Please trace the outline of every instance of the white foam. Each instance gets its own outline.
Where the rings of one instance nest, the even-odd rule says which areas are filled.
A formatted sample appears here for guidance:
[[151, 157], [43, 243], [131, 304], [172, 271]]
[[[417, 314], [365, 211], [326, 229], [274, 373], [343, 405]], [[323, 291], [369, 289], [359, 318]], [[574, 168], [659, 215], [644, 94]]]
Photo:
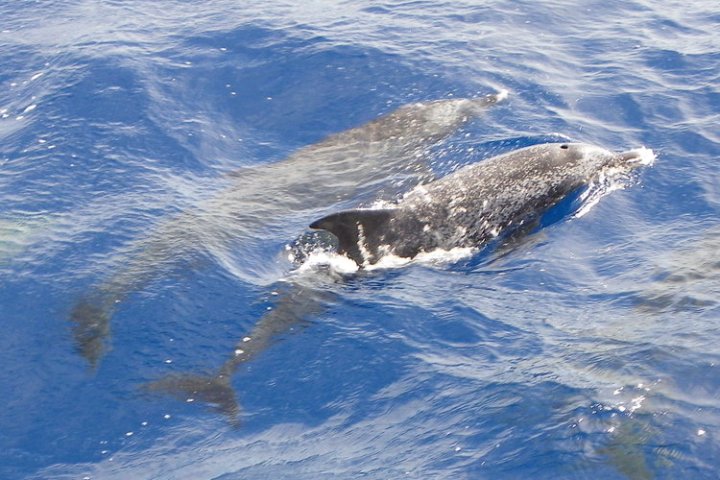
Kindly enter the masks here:
[[[589, 184], [588, 189], [581, 195], [582, 207], [572, 216], [579, 218], [587, 214], [602, 198], [613, 191], [625, 189], [629, 183], [629, 170], [620, 166], [608, 168], [600, 172], [598, 179]], [[636, 165], [647, 166], [651, 165], [655, 162], [656, 156], [652, 150], [644, 146], [626, 153], [633, 153], [637, 156], [628, 160], [628, 163], [633, 164], [633, 169]]]
[[638, 153], [638, 160], [631, 160], [631, 162], [637, 162], [641, 165], [646, 165], [648, 166], [654, 164], [657, 157], [653, 150], [643, 146], [633, 151]]
[[414, 260], [419, 263], [442, 264], [454, 263], [471, 257], [478, 252], [478, 248], [474, 247], [455, 247], [449, 250], [441, 249], [436, 249], [429, 252], [423, 252], [417, 255]]
[[381, 210], [386, 209], [397, 208], [397, 204], [394, 202], [382, 199], [378, 199], [368, 206], [366, 210]]
[[327, 269], [338, 274], [345, 275], [357, 272], [359, 268], [355, 262], [346, 256], [331, 251], [319, 250], [311, 253], [306, 260], [300, 265], [296, 271], [299, 275], [320, 270]]
[[612, 173], [618, 172], [610, 172], [610, 175], [605, 174], [597, 181], [590, 184], [588, 189], [580, 196], [582, 204], [578, 211], [572, 216], [575, 218], [580, 218], [590, 212], [595, 205], [605, 196], [614, 191], [623, 189], [628, 185], [617, 177], [613, 177]]
[[412, 259], [405, 257], [400, 257], [396, 255], [388, 254], [381, 257], [379, 261], [374, 264], [368, 265], [364, 265], [364, 269], [368, 271], [388, 269], [393, 269], [402, 267], [410, 263]]
[[369, 271], [383, 269], [392, 269], [402, 267], [411, 263], [428, 264], [436, 265], [453, 263], [470, 257], [476, 253], [477, 248], [471, 247], [456, 247], [448, 250], [444, 249], [437, 249], [427, 252], [421, 252], [413, 258], [403, 257], [391, 254], [383, 255], [378, 262], [372, 265], [367, 265], [363, 267]]
[[503, 101], [508, 98], [510, 92], [506, 89], [500, 89], [496, 95], [496, 101], [498, 102]]
[[[472, 256], [478, 251], [476, 247], [456, 247], [451, 249], [437, 249], [427, 252], [422, 252], [412, 258], [399, 256], [389, 253], [382, 255], [378, 262], [374, 264], [364, 264], [362, 268], [367, 271], [383, 270], [400, 268], [412, 263], [438, 265], [454, 263]], [[302, 276], [307, 275], [313, 275], [320, 271], [340, 276], [352, 274], [358, 272], [361, 268], [357, 263], [346, 256], [333, 251], [320, 250], [312, 252], [302, 264], [295, 270], [294, 274]]]

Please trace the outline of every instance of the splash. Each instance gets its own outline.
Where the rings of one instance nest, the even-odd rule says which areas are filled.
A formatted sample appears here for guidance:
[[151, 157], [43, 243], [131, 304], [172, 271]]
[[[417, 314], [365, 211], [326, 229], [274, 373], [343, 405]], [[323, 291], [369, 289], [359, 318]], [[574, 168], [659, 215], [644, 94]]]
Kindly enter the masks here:
[[439, 248], [426, 252], [421, 252], [413, 258], [403, 257], [391, 254], [383, 255], [377, 263], [370, 265], [365, 265], [363, 268], [369, 271], [378, 270], [399, 268], [411, 264], [442, 265], [451, 264], [472, 257], [479, 249], [475, 247], [455, 247], [451, 249], [443, 249]]
[[630, 174], [636, 167], [652, 165], [657, 157], [651, 149], [645, 147], [641, 147], [626, 153], [634, 155], [625, 164], [608, 168], [600, 172], [598, 178], [589, 183], [587, 189], [580, 195], [581, 206], [573, 216], [575, 218], [579, 218], [589, 213], [592, 209], [603, 197], [616, 190], [622, 190], [633, 184]]
[[295, 274], [300, 275], [314, 274], [319, 271], [328, 271], [340, 275], [347, 275], [355, 273], [359, 270], [359, 266], [355, 262], [344, 255], [331, 251], [323, 249], [311, 252], [305, 261], [296, 269]]
[[637, 158], [630, 160], [629, 163], [635, 163], [642, 166], [648, 166], [653, 165], [657, 157], [653, 150], [643, 146], [631, 152], [636, 153]]
[[509, 94], [509, 91], [506, 89], [499, 89], [498, 94], [497, 92], [496, 98], [498, 102], [502, 101], [508, 98]]
[[412, 258], [389, 254], [384, 254], [376, 264], [365, 264], [360, 267], [352, 260], [346, 256], [330, 250], [320, 249], [311, 252], [292, 274], [296, 277], [302, 277], [308, 275], [315, 275], [319, 272], [328, 273], [338, 276], [350, 275], [356, 273], [361, 269], [366, 271], [387, 270], [405, 267], [410, 264], [435, 265], [446, 265], [470, 258], [477, 253], [478, 247], [457, 247], [450, 249], [436, 249], [426, 252], [422, 252]]

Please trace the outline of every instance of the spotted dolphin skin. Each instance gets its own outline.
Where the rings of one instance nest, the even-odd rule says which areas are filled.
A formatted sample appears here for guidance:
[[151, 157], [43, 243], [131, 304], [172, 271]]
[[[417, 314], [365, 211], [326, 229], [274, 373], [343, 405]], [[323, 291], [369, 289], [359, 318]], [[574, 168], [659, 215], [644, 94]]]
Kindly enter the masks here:
[[566, 196], [604, 174], [627, 172], [641, 165], [651, 163], [654, 158], [652, 151], [643, 148], [622, 153], [615, 153], [591, 145], [576, 143], [558, 143], [526, 147], [461, 169], [437, 181], [416, 187], [392, 208], [343, 211], [322, 218], [311, 224], [310, 228], [327, 230], [338, 238], [339, 250], [361, 266], [374, 264], [387, 254], [411, 258], [422, 252], [459, 247], [480, 247], [495, 237], [512, 230], [537, 217], [558, 203]]

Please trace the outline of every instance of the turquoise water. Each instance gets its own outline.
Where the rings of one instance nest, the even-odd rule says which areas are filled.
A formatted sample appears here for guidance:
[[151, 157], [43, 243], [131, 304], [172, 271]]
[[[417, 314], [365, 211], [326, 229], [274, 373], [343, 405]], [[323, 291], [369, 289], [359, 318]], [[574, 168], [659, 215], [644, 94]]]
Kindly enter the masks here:
[[[0, 311], [5, 333], [1, 340], [0, 478], [639, 478], [716, 478], [718, 443], [720, 250], [720, 134], [720, 21], [715, 2], [264, 2], [96, 2], [0, 2]], [[618, 151], [645, 146], [657, 153], [657, 161], [578, 216], [588, 203], [575, 197], [554, 211], [539, 230], [508, 245], [467, 256], [341, 276], [316, 271], [308, 282], [285, 257], [310, 223], [326, 213], [396, 197], [426, 175], [442, 176], [459, 167], [517, 148], [550, 141], [582, 141]], [[297, 162], [316, 143], [413, 102], [481, 96], [507, 88], [509, 97], [442, 140], [422, 142], [417, 149], [364, 150], [359, 168], [384, 164], [360, 186], [351, 170], [332, 187], [336, 197], [308, 196], [324, 177], [323, 161]], [[181, 375], [210, 375], [227, 372], [226, 402], [165, 388]], [[248, 362], [234, 364], [244, 338], [268, 317], [288, 320], [284, 331]], [[87, 336], [73, 321], [80, 305], [99, 306], [112, 313]], [[291, 180], [292, 190], [273, 191]], [[419, 171], [400, 168], [422, 162]]]

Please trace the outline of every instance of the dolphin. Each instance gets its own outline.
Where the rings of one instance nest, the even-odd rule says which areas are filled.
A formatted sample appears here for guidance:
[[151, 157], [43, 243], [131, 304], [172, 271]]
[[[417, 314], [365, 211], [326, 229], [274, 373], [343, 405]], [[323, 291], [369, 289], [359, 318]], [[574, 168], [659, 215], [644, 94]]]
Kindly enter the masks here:
[[636, 308], [645, 313], [682, 312], [686, 311], [701, 312], [715, 308], [720, 302], [720, 226], [716, 225], [694, 235], [691, 248], [685, 247], [665, 254], [659, 253], [655, 259], [657, 263], [652, 282], [645, 284], [641, 289], [623, 293], [631, 298]]
[[[589, 144], [557, 144], [539, 145], [518, 150], [461, 169], [437, 181], [416, 187], [391, 208], [354, 210], [332, 214], [312, 223], [309, 227], [328, 231], [338, 238], [338, 251], [353, 259], [360, 268], [375, 264], [388, 254], [409, 257], [438, 248], [479, 247], [499, 235], [525, 232], [524, 225], [532, 225], [539, 216], [569, 194], [603, 175], [623, 173], [652, 162], [653, 152], [644, 148], [616, 154]], [[146, 385], [145, 390], [171, 394], [183, 400], [191, 398], [210, 405], [217, 411], [225, 414], [233, 425], [238, 425], [239, 406], [231, 383], [232, 377], [241, 365], [256, 358], [283, 334], [306, 323], [309, 318], [322, 312], [331, 292], [330, 285], [342, 281], [342, 275], [331, 270], [318, 270], [307, 276], [290, 277], [274, 306], [236, 346], [233, 352], [220, 368], [208, 374], [172, 374]], [[323, 251], [328, 245], [319, 245]]]
[[418, 186], [389, 208], [348, 210], [332, 214], [313, 222], [310, 228], [330, 231], [338, 240], [340, 252], [353, 260], [360, 266], [374, 265], [388, 254], [411, 259], [421, 253], [441, 249], [481, 247], [496, 237], [514, 230], [537, 218], [568, 195], [604, 175], [630, 171], [641, 165], [651, 163], [654, 158], [651, 150], [643, 148], [617, 154], [592, 145], [577, 143], [559, 143], [538, 145], [521, 149], [463, 168], [437, 181]]
[[308, 325], [311, 318], [320, 315], [326, 308], [325, 304], [333, 298], [332, 286], [342, 281], [342, 275], [331, 269], [309, 271], [307, 275], [295, 275], [278, 285], [276, 290], [277, 298], [271, 309], [264, 314], [248, 334], [240, 339], [225, 362], [216, 370], [211, 372], [170, 374], [142, 386], [142, 390], [152, 393], [160, 393], [172, 395], [182, 401], [192, 400], [208, 406], [213, 410], [224, 415], [232, 425], [239, 426], [241, 409], [231, 382], [232, 378], [241, 366], [255, 359], [285, 334]]
[[[400, 181], [411, 185], [430, 178], [431, 174], [425, 162], [427, 149], [454, 133], [457, 129], [507, 97], [506, 90], [483, 97], [440, 100], [403, 106], [364, 125], [331, 135], [318, 143], [300, 149], [283, 161], [254, 168], [245, 168], [226, 178], [227, 186], [216, 195], [209, 198], [192, 209], [160, 222], [154, 230], [125, 248], [117, 270], [81, 297], [70, 313], [77, 350], [94, 368], [105, 351], [110, 333], [110, 320], [118, 306], [127, 296], [181, 264], [192, 266], [199, 254], [214, 255], [218, 261], [238, 246], [262, 245], [269, 230], [281, 227], [289, 221], [315, 214], [340, 202], [369, 195]], [[250, 265], [247, 269], [232, 271], [245, 280], [256, 281], [262, 266]]]

